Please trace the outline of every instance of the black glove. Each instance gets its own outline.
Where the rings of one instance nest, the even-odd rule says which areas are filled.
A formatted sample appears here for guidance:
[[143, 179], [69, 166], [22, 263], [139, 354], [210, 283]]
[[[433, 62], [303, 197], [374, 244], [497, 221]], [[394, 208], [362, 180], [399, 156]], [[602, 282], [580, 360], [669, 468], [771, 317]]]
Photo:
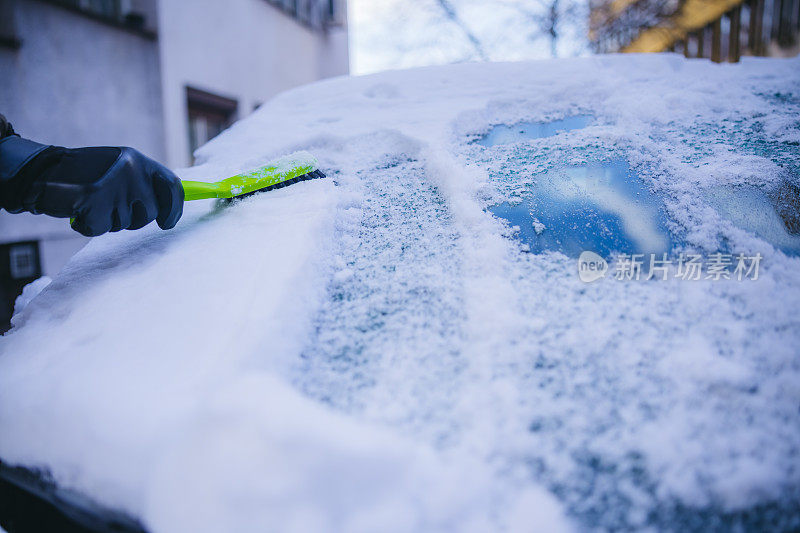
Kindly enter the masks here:
[[0, 141], [0, 206], [11, 212], [27, 211], [65, 218], [74, 217], [72, 228], [86, 236], [96, 236], [111, 231], [141, 228], [155, 219], [162, 229], [169, 229], [175, 226], [182, 214], [184, 194], [180, 181], [170, 170], [131, 148], [97, 147], [71, 149], [52, 146], [46, 147], [18, 137], [9, 137]]

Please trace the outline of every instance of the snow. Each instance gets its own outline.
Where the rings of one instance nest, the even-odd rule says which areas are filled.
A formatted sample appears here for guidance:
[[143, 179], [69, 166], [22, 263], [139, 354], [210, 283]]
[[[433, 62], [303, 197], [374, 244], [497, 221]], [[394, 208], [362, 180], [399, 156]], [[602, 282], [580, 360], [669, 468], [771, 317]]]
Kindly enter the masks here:
[[43, 276], [26, 285], [23, 289], [22, 293], [16, 298], [14, 306], [13, 315], [20, 314], [24, 309], [52, 280], [52, 279], [46, 276]]
[[[307, 149], [329, 178], [301, 183], [221, 207], [206, 201], [189, 203], [178, 227], [165, 233], [153, 227], [93, 239], [16, 318], [12, 331], [0, 340], [0, 457], [8, 463], [48, 467], [58, 481], [138, 517], [151, 531], [500, 531], [736, 527], [791, 529], [800, 523], [800, 412], [800, 327], [793, 303], [800, 300], [800, 261], [719, 214], [706, 196], [717, 187], [768, 187], [798, 175], [799, 60], [746, 60], [735, 66], [669, 56], [627, 56], [548, 62], [449, 66], [325, 81], [282, 94], [198, 151], [198, 166], [178, 171], [181, 178], [214, 180], [261, 165], [282, 154]], [[589, 285], [578, 280], [574, 259], [559, 253], [525, 254], [507, 224], [491, 215], [488, 208], [528, 193], [542, 173], [622, 158], [663, 202], [678, 251], [762, 253], [759, 280], [618, 282], [608, 276]], [[475, 143], [496, 124], [543, 123], [584, 115], [594, 117], [586, 126], [540, 138], [493, 146]]]

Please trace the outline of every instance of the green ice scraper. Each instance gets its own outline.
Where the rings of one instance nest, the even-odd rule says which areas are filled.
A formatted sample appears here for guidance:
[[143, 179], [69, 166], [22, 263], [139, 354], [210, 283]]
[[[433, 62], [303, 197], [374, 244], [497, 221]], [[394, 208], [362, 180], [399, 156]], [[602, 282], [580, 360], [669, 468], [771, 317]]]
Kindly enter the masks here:
[[230, 199], [249, 195], [258, 192], [281, 188], [298, 182], [326, 176], [318, 169], [317, 160], [310, 154], [306, 152], [298, 152], [286, 156], [253, 170], [233, 176], [218, 182], [211, 183], [191, 181], [182, 181], [186, 201], [215, 198]]
[[[186, 201], [206, 199], [232, 199], [250, 195], [258, 192], [281, 188], [302, 181], [326, 177], [319, 169], [316, 158], [307, 152], [301, 151], [280, 158], [261, 167], [228, 178], [221, 181], [209, 183], [184, 180], [181, 181]], [[74, 224], [74, 217], [69, 221]]]

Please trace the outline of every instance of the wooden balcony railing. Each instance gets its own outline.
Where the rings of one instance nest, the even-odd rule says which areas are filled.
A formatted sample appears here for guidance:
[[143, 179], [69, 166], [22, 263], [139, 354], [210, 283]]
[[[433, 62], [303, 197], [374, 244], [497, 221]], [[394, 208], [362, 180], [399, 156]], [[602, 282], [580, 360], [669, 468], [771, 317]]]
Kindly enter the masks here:
[[682, 53], [687, 57], [705, 57], [717, 62], [727, 61], [736, 62], [744, 55], [762, 56], [769, 55], [796, 55], [800, 49], [797, 38], [800, 31], [800, 0], [681, 0], [676, 3], [661, 3], [648, 0], [598, 1], [592, 12], [590, 38], [598, 52], [654, 52], [673, 51]]
[[738, 62], [742, 55], [758, 56], [779, 55], [781, 50], [790, 50], [798, 46], [798, 33], [800, 29], [800, 0], [746, 0], [733, 7], [707, 24], [686, 33], [682, 39], [676, 39], [667, 50], [681, 52], [687, 57], [709, 58], [716, 62]]

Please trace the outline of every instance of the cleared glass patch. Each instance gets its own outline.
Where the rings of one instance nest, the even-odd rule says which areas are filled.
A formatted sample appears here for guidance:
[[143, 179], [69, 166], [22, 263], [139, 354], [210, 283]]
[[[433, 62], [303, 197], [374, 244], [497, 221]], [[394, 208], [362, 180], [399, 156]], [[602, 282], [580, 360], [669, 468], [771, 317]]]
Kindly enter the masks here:
[[569, 167], [539, 176], [531, 189], [525, 192], [519, 202], [506, 202], [489, 208], [493, 214], [506, 220], [513, 226], [519, 226], [518, 237], [535, 253], [552, 250], [576, 257], [583, 251], [590, 250], [607, 257], [614, 253], [663, 253], [671, 250], [672, 242], [666, 223], [663, 204], [659, 198], [647, 188], [623, 159], [577, 167]]
[[489, 147], [498, 145], [515, 143], [527, 140], [550, 137], [562, 132], [584, 128], [591, 123], [592, 117], [588, 115], [577, 115], [546, 123], [523, 122], [512, 125], [495, 125], [477, 144]]

